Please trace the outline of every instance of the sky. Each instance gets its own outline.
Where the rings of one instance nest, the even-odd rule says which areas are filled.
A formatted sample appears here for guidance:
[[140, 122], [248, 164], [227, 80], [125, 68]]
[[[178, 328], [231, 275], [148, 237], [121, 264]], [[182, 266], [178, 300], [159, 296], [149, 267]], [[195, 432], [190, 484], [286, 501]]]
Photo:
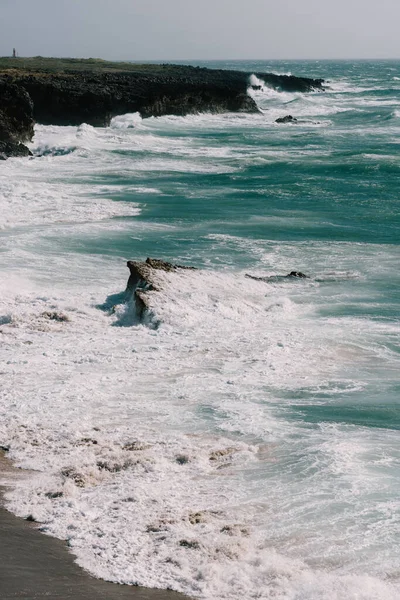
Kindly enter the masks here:
[[400, 58], [400, 0], [288, 0], [0, 0], [0, 56], [11, 55], [14, 46], [20, 56], [96, 57], [113, 60], [280, 59]]

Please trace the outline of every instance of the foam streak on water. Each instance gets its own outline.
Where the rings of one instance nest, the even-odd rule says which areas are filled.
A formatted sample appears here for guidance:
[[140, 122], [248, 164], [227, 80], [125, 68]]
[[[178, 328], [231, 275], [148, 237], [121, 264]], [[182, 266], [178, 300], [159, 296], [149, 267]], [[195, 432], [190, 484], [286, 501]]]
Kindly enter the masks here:
[[[398, 63], [281, 63], [272, 65], [255, 63], [232, 65], [256, 72], [272, 70], [330, 79], [326, 93], [286, 94], [263, 88], [252, 93], [264, 111], [259, 115], [203, 115], [142, 120], [136, 114], [115, 118], [110, 128], [37, 126], [32, 159], [11, 159], [0, 166], [1, 217], [0, 350], [1, 357], [0, 442], [19, 466], [36, 471], [8, 494], [8, 505], [16, 514], [38, 520], [45, 532], [66, 540], [81, 565], [94, 575], [118, 582], [174, 589], [205, 600], [266, 599], [299, 600], [393, 600], [399, 597], [399, 356], [398, 135]], [[123, 295], [128, 273], [124, 261], [148, 256], [194, 266], [197, 270], [158, 274], [158, 291], [149, 292], [150, 313], [139, 324], [133, 303]], [[297, 124], [277, 125], [274, 119], [289, 113], [299, 119]], [[281, 277], [294, 269], [309, 274], [307, 280]]]

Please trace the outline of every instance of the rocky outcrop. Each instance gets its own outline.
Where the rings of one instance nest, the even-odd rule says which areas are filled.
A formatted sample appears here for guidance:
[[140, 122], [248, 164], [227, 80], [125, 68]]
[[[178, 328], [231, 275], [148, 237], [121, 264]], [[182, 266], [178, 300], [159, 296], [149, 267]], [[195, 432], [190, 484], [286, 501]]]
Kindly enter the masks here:
[[[110, 68], [110, 63], [95, 62], [95, 68], [86, 61], [75, 61], [69, 68], [65, 60], [43, 59], [38, 63], [33, 60], [19, 63], [20, 67], [6, 70], [0, 71], [0, 81], [5, 77], [28, 92], [34, 103], [34, 119], [41, 124], [66, 125], [78, 125], [84, 122], [96, 126], [108, 126], [112, 117], [127, 113], [138, 112], [144, 117], [168, 115], [181, 116], [203, 112], [219, 113], [226, 112], [239, 112], [254, 113], [259, 111], [255, 102], [247, 93], [251, 73], [245, 72], [202, 68], [179, 65], [120, 65], [119, 70]], [[322, 88], [323, 80], [264, 73], [257, 73], [267, 86], [286, 91], [309, 91]]]
[[[146, 315], [151, 314], [151, 308], [150, 301], [152, 292], [160, 291], [162, 282], [159, 271], [167, 273], [183, 271], [193, 271], [197, 268], [167, 262], [159, 259], [147, 258], [146, 261], [128, 261], [127, 263], [130, 273], [126, 289], [122, 297], [124, 303], [133, 300], [135, 312], [135, 322], [146, 320]], [[292, 271], [286, 275], [265, 277], [260, 277], [247, 274], [246, 277], [258, 281], [269, 282], [278, 281], [284, 279], [305, 279], [309, 277], [300, 271]], [[109, 309], [111, 303], [112, 306], [115, 297], [109, 298], [110, 302], [103, 306]], [[121, 302], [118, 294], [118, 302]]]
[[11, 156], [25, 156], [30, 155], [30, 151], [23, 143], [32, 139], [34, 131], [33, 128], [34, 123], [33, 118], [33, 104], [26, 90], [21, 86], [10, 83], [6, 80], [0, 80], [0, 159], [4, 159]]
[[316, 79], [305, 77], [300, 77], [289, 75], [281, 75], [270, 73], [254, 73], [258, 78], [265, 82], [266, 85], [279, 91], [290, 92], [299, 92], [303, 93], [310, 92], [314, 90], [323, 90], [324, 79]]
[[[108, 63], [99, 60], [51, 59], [38, 57], [30, 59], [0, 59], [0, 160], [12, 156], [26, 156], [31, 153], [23, 143], [32, 139], [34, 121], [47, 125], [79, 125], [84, 122], [94, 126], [107, 126], [113, 117], [121, 114], [138, 112], [144, 117], [168, 115], [182, 116], [204, 112], [216, 113], [233, 112], [255, 113], [260, 112], [254, 100], [247, 94], [251, 73], [247, 72], [211, 69], [179, 65], [139, 65], [119, 63]], [[266, 85], [279, 90], [306, 92], [323, 89], [323, 80], [267, 73], [255, 73]], [[277, 122], [296, 122], [295, 118], [288, 116]]]
[[298, 122], [297, 118], [296, 118], [291, 115], [285, 115], [287, 116], [277, 118], [275, 122], [278, 123], [296, 123]]
[[289, 274], [263, 277], [254, 276], [249, 274], [244, 275], [248, 278], [258, 281], [268, 282], [280, 280], [285, 279], [291, 279], [295, 278], [300, 279], [307, 279], [310, 277], [305, 274], [299, 271], [291, 271]]
[[141, 320], [146, 312], [149, 308], [147, 292], [160, 289], [157, 280], [157, 271], [172, 272], [180, 270], [195, 270], [194, 268], [170, 263], [159, 259], [147, 258], [145, 262], [133, 261], [128, 261], [127, 265], [130, 271], [130, 277], [129, 277], [125, 294], [129, 297], [132, 293], [135, 302], [137, 317]]
[[186, 266], [173, 264], [159, 259], [153, 259], [148, 257], [145, 262], [133, 261], [128, 261], [127, 265], [130, 271], [130, 276], [127, 285], [127, 291], [133, 291], [137, 289], [146, 290], [157, 290], [157, 284], [154, 280], [154, 272], [157, 271], [171, 272], [184, 269], [185, 270], [195, 270], [194, 267], [190, 267]]
[[286, 274], [286, 278], [300, 278], [304, 279], [305, 278], [309, 278], [307, 275], [301, 272], [297, 271], [291, 271], [287, 276]]
[[102, 73], [98, 74], [18, 74], [15, 81], [28, 92], [34, 103], [34, 118], [39, 123], [47, 125], [78, 125], [84, 122], [94, 126], [108, 126], [112, 117], [123, 114], [138, 112], [144, 117], [168, 115], [181, 116], [203, 112], [217, 113], [228, 112], [240, 112], [255, 113], [259, 111], [255, 101], [246, 94], [246, 86], [238, 77], [216, 77], [211, 70], [199, 77], [196, 71], [186, 73], [187, 68], [177, 67], [168, 77], [166, 73], [148, 75], [131, 73], [127, 74]]
[[24, 157], [32, 155], [28, 147], [21, 143], [10, 141], [0, 141], [0, 160], [5, 160], [9, 157]]
[[172, 94], [166, 95], [159, 97], [153, 102], [142, 107], [139, 111], [143, 117], [170, 115], [183, 116], [189, 114], [195, 114], [203, 112], [207, 112], [215, 114], [231, 112], [255, 113], [260, 112], [254, 100], [245, 93], [240, 93], [231, 95], [218, 90], [211, 92], [208, 90], [198, 90], [197, 92], [185, 93], [176, 97]]

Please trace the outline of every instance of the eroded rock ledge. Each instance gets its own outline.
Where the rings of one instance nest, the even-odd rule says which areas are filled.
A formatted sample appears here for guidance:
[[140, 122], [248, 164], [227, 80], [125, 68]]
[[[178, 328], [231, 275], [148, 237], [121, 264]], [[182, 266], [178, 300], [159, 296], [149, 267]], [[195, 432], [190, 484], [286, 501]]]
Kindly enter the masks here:
[[[181, 116], [203, 112], [219, 113], [228, 112], [259, 112], [256, 103], [247, 93], [251, 73], [247, 72], [193, 67], [181, 65], [139, 65], [127, 63], [111, 63], [95, 60], [47, 59], [39, 57], [33, 59], [0, 59], [0, 82], [12, 84], [28, 93], [33, 102], [33, 116], [36, 122], [47, 125], [79, 125], [84, 122], [94, 126], [108, 126], [112, 117], [127, 113], [138, 112], [144, 117], [168, 115]], [[323, 80], [265, 73], [256, 73], [257, 77], [261, 78], [267, 85], [279, 90], [308, 92], [322, 89]]]
[[27, 156], [31, 154], [29, 150], [23, 143], [32, 140], [34, 131], [33, 108], [33, 104], [29, 95], [24, 88], [0, 79], [0, 160], [5, 159], [11, 156]]
[[182, 270], [196, 270], [192, 267], [173, 264], [159, 259], [153, 259], [148, 257], [145, 262], [135, 261], [128, 261], [127, 265], [130, 271], [130, 276], [127, 283], [126, 292], [128, 296], [132, 294], [135, 302], [137, 315], [141, 320], [146, 312], [149, 308], [147, 292], [159, 289], [156, 271], [170, 272]]
[[[140, 322], [144, 318], [146, 311], [151, 311], [149, 300], [149, 292], [160, 291], [160, 282], [159, 273], [160, 271], [168, 273], [187, 270], [196, 272], [197, 268], [170, 263], [162, 260], [148, 257], [145, 261], [128, 261], [127, 265], [130, 271], [130, 275], [125, 292], [125, 301], [133, 298], [135, 305], [136, 315]], [[278, 281], [284, 279], [308, 279], [309, 276], [299, 271], [292, 271], [285, 275], [262, 277], [249, 274], [245, 274], [246, 277], [257, 281], [268, 282]]]

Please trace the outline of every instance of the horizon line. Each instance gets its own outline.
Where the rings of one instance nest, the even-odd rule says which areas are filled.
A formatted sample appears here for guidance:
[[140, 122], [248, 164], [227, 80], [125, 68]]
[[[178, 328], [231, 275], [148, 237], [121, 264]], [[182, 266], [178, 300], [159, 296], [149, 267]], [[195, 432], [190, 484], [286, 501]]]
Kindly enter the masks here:
[[308, 57], [298, 58], [292, 58], [288, 57], [280, 58], [222, 58], [184, 58], [180, 57], [170, 58], [140, 58], [136, 59], [129, 58], [113, 59], [90, 56], [85, 57], [81, 56], [53, 56], [33, 55], [27, 56], [19, 55], [15, 57], [8, 54], [0, 57], [2, 59], [8, 58], [17, 60], [20, 58], [24, 59], [35, 58], [85, 60], [100, 60], [110, 62], [117, 62], [136, 63], [141, 61], [148, 62], [155, 62], [160, 63], [167, 61], [188, 61], [217, 62], [228, 61], [233, 62], [254, 61], [289, 61], [293, 62], [310, 61], [372, 61], [399, 61], [400, 57], [363, 57], [329, 58], [325, 57], [313, 58]]

